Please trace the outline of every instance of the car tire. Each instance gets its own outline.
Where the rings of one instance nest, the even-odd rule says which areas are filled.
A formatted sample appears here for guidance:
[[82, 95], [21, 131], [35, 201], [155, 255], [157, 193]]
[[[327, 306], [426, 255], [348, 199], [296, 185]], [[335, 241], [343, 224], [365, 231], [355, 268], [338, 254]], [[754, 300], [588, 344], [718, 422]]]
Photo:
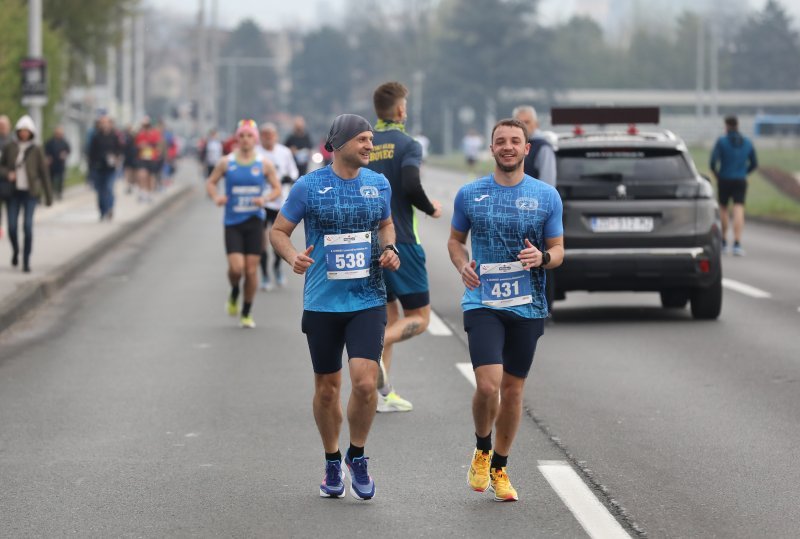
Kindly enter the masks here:
[[661, 290], [660, 295], [662, 307], [667, 308], [681, 309], [685, 308], [689, 301], [689, 291], [682, 289], [669, 289], [665, 290]]
[[691, 311], [694, 318], [701, 320], [710, 320], [717, 319], [721, 311], [722, 301], [722, 279], [720, 274], [711, 285], [707, 287], [694, 289], [691, 294]]

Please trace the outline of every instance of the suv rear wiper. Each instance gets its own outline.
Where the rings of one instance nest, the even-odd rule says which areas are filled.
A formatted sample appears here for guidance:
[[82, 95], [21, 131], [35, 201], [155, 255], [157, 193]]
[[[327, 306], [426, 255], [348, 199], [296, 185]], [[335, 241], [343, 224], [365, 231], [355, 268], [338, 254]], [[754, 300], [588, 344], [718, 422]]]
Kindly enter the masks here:
[[607, 173], [602, 173], [584, 174], [580, 175], [580, 179], [597, 179], [614, 181], [621, 182], [623, 177], [622, 173], [611, 172]]

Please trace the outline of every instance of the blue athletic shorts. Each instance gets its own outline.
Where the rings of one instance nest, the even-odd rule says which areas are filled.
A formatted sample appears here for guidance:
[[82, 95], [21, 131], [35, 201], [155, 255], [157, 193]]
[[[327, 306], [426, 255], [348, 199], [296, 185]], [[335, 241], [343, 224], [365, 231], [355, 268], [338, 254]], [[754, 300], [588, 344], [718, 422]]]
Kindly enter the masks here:
[[415, 309], [423, 307], [430, 303], [428, 278], [425, 265], [426, 259], [425, 252], [420, 244], [397, 244], [396, 246], [400, 254], [400, 268], [395, 272], [383, 271], [387, 293], [387, 303], [399, 299], [404, 309]]
[[342, 353], [346, 345], [349, 358], [362, 358], [379, 361], [383, 350], [385, 328], [387, 321], [386, 307], [382, 305], [368, 309], [350, 312], [331, 312], [303, 311], [301, 329], [306, 335], [314, 371], [318, 374], [328, 374], [340, 371], [342, 367]]
[[521, 378], [526, 378], [531, 368], [538, 340], [544, 334], [544, 319], [538, 318], [531, 319], [522, 317], [510, 311], [486, 308], [479, 308], [463, 312], [464, 328], [468, 335], [469, 349], [473, 368], [494, 364], [502, 364], [505, 372]]

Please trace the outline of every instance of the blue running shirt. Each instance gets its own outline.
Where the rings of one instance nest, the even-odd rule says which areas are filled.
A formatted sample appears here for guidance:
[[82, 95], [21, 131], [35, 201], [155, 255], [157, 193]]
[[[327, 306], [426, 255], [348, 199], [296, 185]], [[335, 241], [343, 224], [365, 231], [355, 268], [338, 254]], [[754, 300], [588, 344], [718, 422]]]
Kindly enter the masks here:
[[[315, 245], [310, 255], [315, 261], [306, 272], [304, 294], [304, 310], [324, 312], [351, 312], [386, 304], [386, 294], [382, 270], [379, 265], [380, 249], [378, 238], [379, 223], [390, 217], [391, 188], [387, 179], [382, 175], [363, 167], [356, 178], [348, 180], [338, 177], [328, 165], [301, 177], [292, 188], [281, 212], [289, 221], [296, 224], [305, 219], [305, 246]], [[350, 244], [355, 250], [348, 250], [347, 242], [354, 242]]]
[[[485, 286], [498, 275], [481, 275], [481, 265], [506, 265], [512, 262], [519, 262], [518, 255], [525, 247], [526, 238], [541, 251], [546, 249], [545, 240], [563, 235], [562, 204], [559, 194], [552, 186], [526, 175], [520, 183], [512, 187], [503, 186], [495, 182], [493, 174], [464, 185], [458, 192], [455, 199], [452, 226], [460, 232], [470, 232], [472, 257], [477, 263], [476, 270], [483, 284], [474, 290], [466, 289], [462, 299], [462, 307], [464, 311], [480, 308], [496, 308], [511, 311], [525, 318], [545, 318], [548, 313], [544, 289], [545, 277], [543, 269], [524, 270], [517, 282], [496, 281], [497, 288]], [[530, 295], [532, 300], [528, 303], [506, 307], [486, 304], [492, 289], [498, 294], [498, 298]]]
[[242, 164], [236, 161], [235, 154], [229, 154], [228, 159], [228, 167], [225, 173], [225, 191], [227, 198], [227, 202], [225, 206], [224, 221], [225, 226], [232, 226], [245, 222], [253, 216], [265, 221], [266, 214], [263, 208], [252, 203], [253, 199], [262, 196], [267, 186], [262, 158], [258, 155], [255, 160], [248, 164]]

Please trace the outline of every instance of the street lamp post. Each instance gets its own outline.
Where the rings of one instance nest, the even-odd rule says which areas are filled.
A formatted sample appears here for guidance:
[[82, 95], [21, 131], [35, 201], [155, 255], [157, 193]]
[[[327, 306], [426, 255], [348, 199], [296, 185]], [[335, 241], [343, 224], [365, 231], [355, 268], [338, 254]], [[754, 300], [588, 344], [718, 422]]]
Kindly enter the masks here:
[[[42, 0], [29, 0], [28, 39], [28, 57], [34, 59], [42, 59]], [[23, 101], [23, 104], [27, 104], [29, 113], [39, 133], [43, 133], [42, 108], [46, 102], [46, 95], [43, 99], [38, 99], [27, 101]]]

